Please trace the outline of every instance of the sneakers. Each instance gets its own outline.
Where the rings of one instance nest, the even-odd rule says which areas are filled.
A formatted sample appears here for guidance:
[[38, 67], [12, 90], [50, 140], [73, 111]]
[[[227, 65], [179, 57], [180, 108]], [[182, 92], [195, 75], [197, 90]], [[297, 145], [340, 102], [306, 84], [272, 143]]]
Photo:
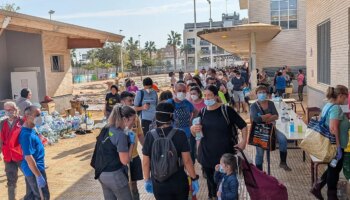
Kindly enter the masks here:
[[284, 169], [286, 171], [292, 171], [292, 169], [285, 163], [281, 162], [279, 166], [279, 167]]

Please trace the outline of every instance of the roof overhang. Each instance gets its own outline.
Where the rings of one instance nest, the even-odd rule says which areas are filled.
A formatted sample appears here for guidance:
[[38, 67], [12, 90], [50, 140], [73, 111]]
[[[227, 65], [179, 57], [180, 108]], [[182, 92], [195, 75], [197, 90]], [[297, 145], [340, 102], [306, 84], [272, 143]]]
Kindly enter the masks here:
[[47, 32], [52, 32], [65, 35], [69, 38], [74, 39], [74, 44], [81, 43], [76, 48], [89, 48], [100, 47], [106, 42], [115, 42], [119, 43], [123, 40], [124, 36], [112, 33], [85, 27], [70, 24], [47, 19], [37, 17], [14, 12], [11, 12], [0, 9], [0, 26], [4, 22], [6, 18], [10, 17], [11, 20], [6, 30], [25, 31], [41, 33], [46, 31]]
[[250, 0], [239, 0], [240, 9], [243, 10], [244, 9], [248, 9], [249, 7], [249, 2], [248, 1]]
[[281, 30], [281, 26], [269, 25], [271, 24], [254, 23], [246, 24], [233, 27], [210, 29], [205, 30], [197, 32], [197, 36], [204, 40], [205, 40], [221, 48], [230, 53], [239, 55], [240, 56], [248, 56], [250, 51], [250, 39], [251, 33], [256, 33], [256, 43], [258, 44], [263, 42], [267, 42], [271, 40], [279, 34]]

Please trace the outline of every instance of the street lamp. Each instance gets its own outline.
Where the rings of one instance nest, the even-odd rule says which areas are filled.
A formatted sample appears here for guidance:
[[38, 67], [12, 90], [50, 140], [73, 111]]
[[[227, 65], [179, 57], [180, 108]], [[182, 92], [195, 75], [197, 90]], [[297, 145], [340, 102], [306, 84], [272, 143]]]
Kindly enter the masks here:
[[195, 38], [195, 54], [194, 58], [195, 64], [195, 74], [198, 74], [198, 65], [197, 50], [197, 33], [196, 18], [196, 0], [194, 0], [194, 31], [195, 35], [194, 40]]
[[[213, 55], [212, 50], [213, 46], [212, 48], [212, 43], [210, 43], [210, 67], [213, 68]], [[211, 0], [207, 0], [209, 4], [210, 10], [209, 27], [210, 25], [209, 29], [212, 29], [212, 23], [211, 8]]]
[[140, 67], [139, 65], [140, 69], [141, 77], [141, 82], [142, 80], [142, 64], [141, 49], [141, 39], [140, 41], [141, 35], [138, 35], [139, 47], [139, 52], [140, 50], [139, 57], [139, 61]]
[[50, 21], [52, 19], [52, 17], [51, 19], [52, 15], [56, 12], [53, 10], [51, 10], [48, 12], [50, 16]]
[[[121, 41], [120, 48], [120, 55], [121, 63], [122, 77], [124, 76], [124, 72], [123, 59], [123, 45]], [[123, 30], [120, 29], [119, 32], [120, 36]]]

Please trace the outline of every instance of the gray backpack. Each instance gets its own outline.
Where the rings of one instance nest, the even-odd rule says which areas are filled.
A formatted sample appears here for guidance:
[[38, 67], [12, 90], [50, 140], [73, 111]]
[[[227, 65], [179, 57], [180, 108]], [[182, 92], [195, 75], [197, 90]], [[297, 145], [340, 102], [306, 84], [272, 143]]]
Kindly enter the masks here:
[[157, 181], [162, 182], [166, 180], [179, 170], [179, 159], [177, 151], [173, 142], [172, 143], [172, 138], [178, 130], [174, 128], [169, 132], [168, 136], [162, 135], [162, 137], [157, 133], [156, 129], [151, 130], [151, 133], [154, 139], [154, 142], [152, 146], [151, 159], [151, 169], [152, 177], [156, 179]]

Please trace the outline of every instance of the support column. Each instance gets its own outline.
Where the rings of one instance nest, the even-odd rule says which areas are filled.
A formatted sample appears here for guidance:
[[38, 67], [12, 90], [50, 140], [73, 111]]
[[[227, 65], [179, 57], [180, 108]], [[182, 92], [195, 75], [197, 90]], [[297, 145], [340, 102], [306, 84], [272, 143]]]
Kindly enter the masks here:
[[251, 83], [251, 88], [254, 89], [257, 87], [257, 81], [256, 64], [256, 33], [254, 32], [251, 33], [250, 42], [250, 63], [251, 79], [250, 77]]

